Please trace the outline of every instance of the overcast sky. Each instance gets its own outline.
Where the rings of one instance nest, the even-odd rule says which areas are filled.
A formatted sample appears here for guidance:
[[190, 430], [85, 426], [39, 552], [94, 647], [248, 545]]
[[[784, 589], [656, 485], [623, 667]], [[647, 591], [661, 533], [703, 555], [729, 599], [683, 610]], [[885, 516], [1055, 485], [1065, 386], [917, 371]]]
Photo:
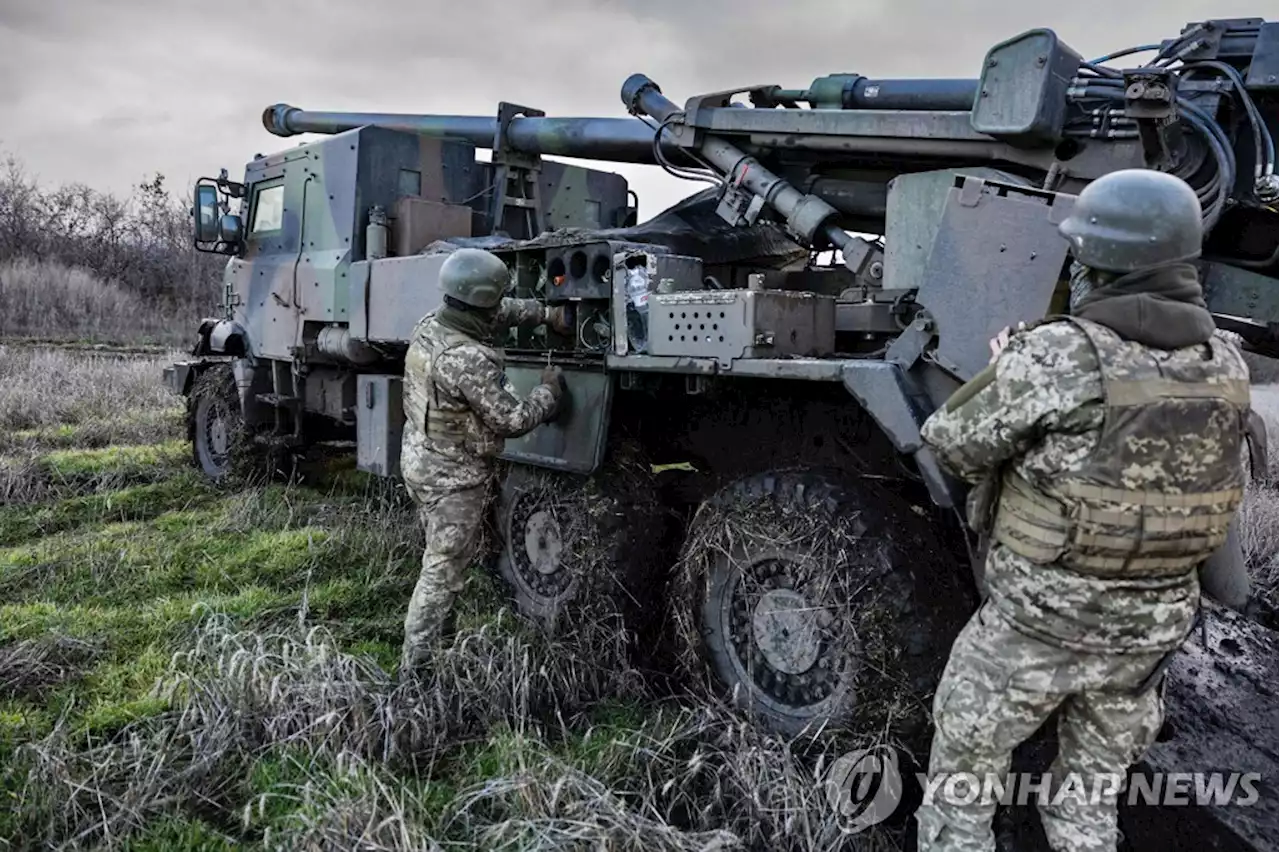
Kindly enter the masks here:
[[[976, 76], [985, 52], [993, 43], [1033, 27], [1048, 27], [1088, 58], [1120, 48], [1175, 36], [1186, 22], [1215, 17], [1276, 17], [1275, 0], [1159, 0], [1155, 2], [1004, 0], [589, 0], [156, 0], [0, 0], [0, 153], [14, 154], [46, 183], [78, 182], [121, 192], [158, 170], [176, 187], [225, 167], [237, 177], [250, 157], [297, 144], [268, 134], [259, 123], [263, 107], [280, 101], [307, 109], [492, 115], [501, 99], [539, 108], [551, 115], [625, 115], [618, 96], [622, 81], [633, 72], [646, 72], [677, 104], [696, 93], [757, 84], [803, 87], [817, 75], [850, 71], [869, 76]], [[617, 167], [639, 192], [645, 217], [702, 186], [673, 180], [652, 167]]]

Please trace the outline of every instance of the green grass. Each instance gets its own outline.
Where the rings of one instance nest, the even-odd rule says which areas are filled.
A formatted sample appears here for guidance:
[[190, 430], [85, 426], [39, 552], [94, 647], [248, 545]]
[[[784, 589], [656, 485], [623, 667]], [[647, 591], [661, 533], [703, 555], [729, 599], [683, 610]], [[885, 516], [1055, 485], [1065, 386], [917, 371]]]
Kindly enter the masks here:
[[48, 469], [62, 479], [71, 480], [107, 476], [148, 476], [167, 471], [172, 471], [186, 463], [190, 456], [190, 450], [185, 441], [175, 440], [156, 444], [129, 446], [115, 446], [97, 449], [69, 449], [47, 453], [43, 460]]
[[[0, 506], [0, 648], [58, 637], [87, 643], [93, 653], [65, 678], [39, 690], [0, 697], [0, 759], [14, 755], [21, 745], [63, 733], [70, 743], [110, 742], [117, 734], [168, 715], [175, 705], [156, 686], [170, 675], [175, 654], [188, 646], [210, 613], [222, 613], [238, 626], [266, 630], [297, 622], [302, 610], [309, 624], [326, 626], [344, 651], [371, 659], [389, 673], [398, 665], [403, 614], [419, 569], [421, 539], [413, 506], [344, 463], [333, 464], [311, 488], [274, 484], [244, 491], [215, 487], [190, 468], [184, 442], [172, 438], [158, 443], [91, 448], [36, 448], [28, 474], [43, 479], [41, 499]], [[363, 795], [388, 772], [378, 765], [350, 771], [317, 760], [315, 753], [281, 744], [255, 759], [238, 786], [240, 814], [213, 821], [182, 809], [167, 811], [122, 846], [129, 849], [217, 850], [261, 846], [269, 836], [308, 837], [324, 828], [327, 816]], [[551, 747], [501, 724], [481, 739], [447, 747], [426, 774], [395, 776], [396, 801], [424, 837], [440, 829], [436, 820], [458, 793], [504, 773], [520, 771], [520, 761], [557, 753], [562, 760], [616, 774], [624, 756], [605, 731], [640, 720], [644, 708], [622, 704], [593, 709], [594, 733], [572, 736]], [[458, 627], [463, 630], [482, 628], [507, 601], [498, 581], [477, 569], [456, 608]], [[534, 635], [533, 629], [511, 621], [509, 629]], [[0, 794], [14, 794], [12, 776]]]

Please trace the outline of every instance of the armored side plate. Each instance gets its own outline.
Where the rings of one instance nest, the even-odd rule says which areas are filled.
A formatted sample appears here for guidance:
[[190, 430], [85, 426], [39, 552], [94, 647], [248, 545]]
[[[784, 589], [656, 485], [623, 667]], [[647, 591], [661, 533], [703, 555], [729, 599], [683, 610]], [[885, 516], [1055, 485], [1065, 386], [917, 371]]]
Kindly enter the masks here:
[[[539, 426], [523, 437], [507, 440], [502, 458], [537, 466], [589, 475], [597, 469], [603, 459], [613, 387], [613, 377], [604, 373], [571, 371], [565, 370], [567, 393], [560, 413], [553, 422]], [[542, 368], [538, 366], [507, 364], [506, 374], [517, 395], [523, 398], [538, 384]]]

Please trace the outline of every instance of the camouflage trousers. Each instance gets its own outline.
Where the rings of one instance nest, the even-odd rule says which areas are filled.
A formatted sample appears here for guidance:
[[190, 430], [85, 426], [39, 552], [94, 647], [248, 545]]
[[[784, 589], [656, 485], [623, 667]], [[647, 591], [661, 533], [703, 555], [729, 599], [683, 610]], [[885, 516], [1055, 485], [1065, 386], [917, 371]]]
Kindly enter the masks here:
[[930, 786], [937, 785], [935, 795], [918, 809], [918, 849], [924, 852], [993, 852], [995, 845], [992, 823], [1000, 793], [974, 796], [959, 782], [948, 788], [944, 778], [968, 772], [954, 781], [1007, 779], [1013, 750], [1058, 710], [1059, 753], [1050, 769], [1052, 780], [1020, 801], [1037, 802], [1050, 846], [1057, 852], [1114, 851], [1118, 844], [1117, 799], [1128, 769], [1154, 741], [1163, 720], [1162, 690], [1149, 681], [1165, 655], [1159, 652], [1108, 655], [1062, 649], [1021, 633], [989, 602], [974, 615], [956, 640], [934, 700], [935, 731], [929, 763]]
[[419, 489], [414, 492], [419, 501], [419, 516], [427, 532], [419, 577], [410, 600], [405, 620], [405, 632], [401, 669], [407, 672], [420, 665], [430, 654], [432, 644], [438, 639], [456, 598], [463, 586], [465, 571], [481, 550], [489, 490], [488, 484], [427, 498]]

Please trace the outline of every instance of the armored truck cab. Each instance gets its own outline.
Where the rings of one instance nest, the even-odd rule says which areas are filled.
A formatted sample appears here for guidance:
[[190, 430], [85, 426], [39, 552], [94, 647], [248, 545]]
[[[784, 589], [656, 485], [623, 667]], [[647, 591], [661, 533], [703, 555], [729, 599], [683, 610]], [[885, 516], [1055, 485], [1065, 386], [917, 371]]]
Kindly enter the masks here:
[[[397, 417], [381, 394], [375, 407], [356, 405], [362, 386], [366, 402], [380, 391], [396, 393], [395, 384], [372, 378], [362, 385], [360, 376], [399, 370], [413, 325], [440, 302], [433, 280], [443, 258], [417, 255], [432, 241], [489, 233], [496, 216], [517, 232], [536, 233], [544, 226], [596, 228], [627, 224], [635, 215], [625, 180], [619, 175], [551, 162], [518, 172], [497, 208], [490, 203], [505, 166], [476, 161], [474, 145], [368, 125], [251, 161], [238, 184], [224, 178], [200, 180], [197, 191], [197, 247], [230, 255], [223, 277], [223, 315], [201, 323], [194, 357], [165, 371], [172, 390], [190, 395], [211, 365], [208, 356], [225, 359], [192, 397], [192, 440], [196, 461], [209, 476], [220, 477], [231, 471], [232, 457], [237, 429], [256, 435], [255, 447], [283, 450], [328, 437], [355, 437], [354, 426], [382, 417], [379, 440], [369, 443], [369, 428], [360, 433], [362, 448], [377, 448], [373, 457], [361, 453], [361, 467], [386, 475], [395, 475]], [[231, 200], [239, 199], [239, 212], [230, 212]]]

